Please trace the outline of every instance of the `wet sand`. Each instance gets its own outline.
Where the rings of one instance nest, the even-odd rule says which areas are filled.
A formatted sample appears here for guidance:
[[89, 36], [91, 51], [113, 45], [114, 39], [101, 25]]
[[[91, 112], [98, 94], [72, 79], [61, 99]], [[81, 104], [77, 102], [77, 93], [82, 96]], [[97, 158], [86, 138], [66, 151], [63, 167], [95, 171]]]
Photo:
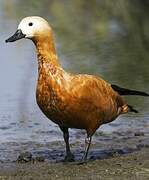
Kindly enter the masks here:
[[[132, 120], [130, 121], [125, 121], [124, 126], [111, 123], [111, 127], [114, 127], [115, 130], [110, 132], [108, 131], [97, 131], [93, 137], [92, 144], [89, 152], [88, 161], [86, 164], [78, 165], [80, 161], [84, 151], [84, 144], [85, 132], [79, 130], [71, 133], [70, 140], [72, 152], [74, 153], [76, 161], [72, 163], [65, 163], [62, 161], [65, 155], [65, 145], [63, 140], [43, 141], [31, 141], [9, 142], [1, 143], [0, 154], [0, 180], [52, 180], [56, 179], [61, 180], [61, 179], [70, 180], [77, 179], [94, 180], [98, 179], [105, 180], [109, 179], [110, 180], [149, 180], [149, 138], [148, 123], [146, 123], [142, 120], [140, 121]], [[16, 161], [23, 152], [27, 152], [30, 154], [27, 158], [30, 162], [24, 163]], [[54, 132], [50, 131], [48, 134], [49, 138]], [[136, 126], [137, 123], [141, 123], [137, 127]], [[58, 137], [57, 132], [54, 137]], [[32, 157], [29, 157], [31, 153]]]
[[[78, 164], [81, 160], [84, 150], [84, 138], [85, 134], [81, 131], [77, 131], [77, 135], [71, 142], [71, 149], [75, 156], [76, 161], [71, 163], [66, 163], [62, 161], [65, 155], [65, 145], [63, 141], [56, 141], [43, 143], [35, 142], [26, 142], [19, 143], [13, 142], [9, 143], [1, 144], [0, 155], [0, 180], [52, 180], [56, 179], [60, 180], [67, 179], [65, 180], [81, 179], [94, 180], [98, 179], [105, 180], [109, 179], [110, 180], [149, 180], [149, 139], [148, 124], [146, 124], [146, 128], [144, 127], [140, 129], [119, 129], [119, 131], [114, 131], [111, 133], [104, 133], [101, 131], [96, 132], [93, 138], [92, 144], [90, 149], [87, 163], [80, 165]], [[16, 161], [19, 156], [25, 151], [29, 153], [29, 161], [30, 162], [24, 163]], [[30, 157], [31, 153], [32, 157]]]
[[138, 151], [130, 153], [123, 155], [116, 153], [107, 158], [100, 159], [94, 160], [89, 160], [86, 164], [78, 165], [77, 162], [70, 163], [54, 162], [39, 162], [31, 163], [33, 162], [27, 163], [16, 163], [0, 164], [0, 179], [18, 180], [22, 179], [23, 180], [40, 180], [69, 179], [75, 179], [79, 180], [83, 179], [90, 180], [100, 179], [119, 180], [124, 179], [124, 180], [128, 179], [133, 180], [149, 180], [149, 158], [148, 147], [144, 147]]
[[[79, 179], [93, 180], [97, 179], [106, 180], [104, 179], [115, 180], [128, 180], [126, 179], [135, 180], [149, 180], [149, 136], [148, 132], [138, 131], [127, 131], [123, 132], [122, 130], [118, 132], [114, 132], [110, 134], [105, 134], [98, 132], [95, 134], [89, 154], [87, 163], [80, 165], [78, 164], [80, 161], [83, 154], [84, 146], [84, 142], [76, 142], [78, 141], [71, 142], [71, 147], [72, 151], [75, 155], [76, 161], [71, 163], [66, 163], [62, 162], [65, 154], [65, 146], [63, 141], [57, 141], [43, 145], [44, 144], [38, 144], [28, 143], [24, 144], [24, 149], [28, 150], [29, 156], [29, 162], [23, 163], [16, 161], [11, 161], [14, 160], [20, 155], [21, 155], [22, 151], [16, 152], [17, 151], [9, 151], [10, 160], [5, 161], [1, 161], [0, 166], [0, 180], [51, 180], [57, 179], [59, 180], [64, 179], [68, 180]], [[13, 150], [15, 150], [12, 142], [11, 146]], [[33, 156], [30, 159], [30, 153]]]

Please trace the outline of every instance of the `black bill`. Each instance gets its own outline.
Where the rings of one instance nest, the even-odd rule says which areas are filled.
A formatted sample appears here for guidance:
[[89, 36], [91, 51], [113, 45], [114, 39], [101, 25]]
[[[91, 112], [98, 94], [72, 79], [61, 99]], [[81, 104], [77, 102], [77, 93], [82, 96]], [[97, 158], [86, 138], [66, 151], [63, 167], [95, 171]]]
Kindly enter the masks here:
[[25, 38], [25, 36], [22, 32], [22, 30], [18, 29], [13, 36], [12, 36], [6, 40], [5, 39], [6, 44], [8, 42], [13, 42], [20, 39]]

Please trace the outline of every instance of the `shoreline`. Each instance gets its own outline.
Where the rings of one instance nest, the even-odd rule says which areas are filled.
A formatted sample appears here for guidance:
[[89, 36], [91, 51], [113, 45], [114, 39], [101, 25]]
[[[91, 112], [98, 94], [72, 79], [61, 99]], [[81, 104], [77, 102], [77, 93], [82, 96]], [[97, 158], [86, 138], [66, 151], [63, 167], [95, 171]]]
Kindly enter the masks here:
[[56, 162], [58, 163], [53, 162], [53, 163], [48, 162], [26, 163], [0, 163], [0, 180], [7, 180], [5, 179], [14, 180], [21, 180], [19, 179], [25, 180], [34, 179], [38, 180], [42, 179], [46, 180], [63, 179], [85, 179], [89, 180], [100, 179], [108, 179], [112, 180], [125, 179], [132, 179], [145, 180], [149, 179], [149, 156], [148, 147], [144, 147], [140, 149], [140, 150], [122, 155], [117, 153], [112, 156], [108, 158], [99, 159], [95, 160], [90, 160], [86, 163], [79, 166], [77, 162], [68, 163]]

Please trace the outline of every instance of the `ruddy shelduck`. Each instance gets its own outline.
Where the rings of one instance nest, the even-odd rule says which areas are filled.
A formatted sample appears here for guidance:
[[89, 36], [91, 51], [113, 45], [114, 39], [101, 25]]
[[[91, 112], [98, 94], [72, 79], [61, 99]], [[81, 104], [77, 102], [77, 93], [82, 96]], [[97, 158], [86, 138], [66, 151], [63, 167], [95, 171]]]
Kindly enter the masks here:
[[15, 34], [6, 40], [6, 42], [12, 42], [24, 38], [31, 39], [35, 45], [37, 50], [38, 64], [38, 78], [36, 94], [37, 103], [43, 113], [51, 120], [59, 126], [63, 133], [65, 144], [66, 142], [66, 153], [65, 160], [70, 161], [74, 160], [74, 157], [70, 150], [69, 141], [69, 128], [86, 129], [87, 135], [85, 142], [85, 152], [83, 157], [83, 161], [87, 159], [88, 151], [91, 143], [91, 139], [96, 130], [103, 124], [111, 122], [117, 118], [121, 114], [126, 113], [130, 111], [137, 112], [133, 107], [127, 104], [121, 95], [134, 95], [149, 96], [148, 94], [144, 92], [126, 89], [118, 86], [109, 84], [98, 76], [83, 74], [73, 74], [65, 71], [61, 66], [58, 59], [55, 48], [51, 26], [49, 25], [47, 21], [40, 17], [34, 16], [30, 17], [26, 17], [21, 21]]

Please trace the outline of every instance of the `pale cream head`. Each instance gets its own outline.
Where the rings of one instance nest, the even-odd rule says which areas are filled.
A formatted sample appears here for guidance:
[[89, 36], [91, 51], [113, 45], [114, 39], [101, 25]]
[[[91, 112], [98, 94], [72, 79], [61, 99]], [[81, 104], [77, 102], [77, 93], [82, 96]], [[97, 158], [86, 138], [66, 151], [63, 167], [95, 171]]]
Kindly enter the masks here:
[[52, 30], [48, 22], [44, 19], [40, 17], [36, 16], [30, 16], [32, 17], [27, 17], [21, 20], [21, 21], [16, 32], [12, 36], [5, 40], [7, 42], [13, 42], [23, 38], [31, 39], [34, 43], [38, 52], [38, 55], [46, 57], [46, 59], [50, 60], [52, 59], [55, 64], [58, 65], [56, 53], [53, 36], [52, 34]]
[[45, 32], [45, 33], [47, 32], [48, 34], [48, 31], [51, 31], [51, 28], [48, 22], [44, 19], [40, 17], [36, 16], [30, 16], [32, 17], [27, 17], [21, 20], [21, 21], [18, 27], [18, 30], [21, 30], [22, 32], [25, 36], [25, 38], [29, 38], [30, 39], [36, 36], [41, 36], [39, 35]]
[[42, 39], [40, 38], [47, 39], [45, 38], [50, 37], [52, 40], [52, 31], [50, 26], [46, 20], [40, 17], [36, 16], [30, 16], [32, 17], [27, 17], [23, 19], [22, 20], [19, 25], [17, 30], [14, 35], [7, 39], [6, 42], [13, 42], [20, 39], [25, 38], [31, 39], [34, 40], [37, 38], [38, 38]]

